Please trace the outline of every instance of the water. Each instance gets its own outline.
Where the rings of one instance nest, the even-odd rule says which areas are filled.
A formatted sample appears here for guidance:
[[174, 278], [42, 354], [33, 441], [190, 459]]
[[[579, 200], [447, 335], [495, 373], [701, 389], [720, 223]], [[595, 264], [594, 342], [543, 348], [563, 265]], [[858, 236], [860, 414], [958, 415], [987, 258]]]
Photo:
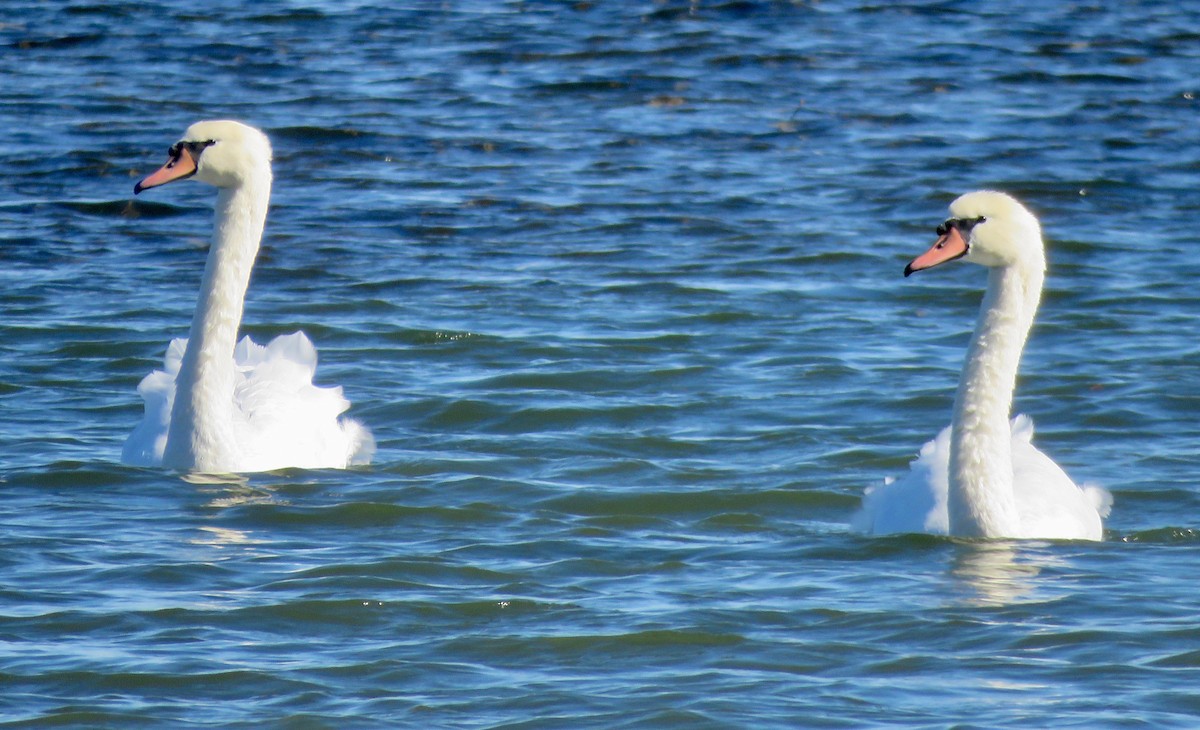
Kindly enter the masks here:
[[[0, 606], [0, 721], [15, 727], [926, 727], [1194, 727], [1200, 714], [1200, 642], [1196, 635], [1198, 385], [1195, 224], [1200, 206], [1198, 83], [1200, 6], [909, 3], [527, 3], [240, 2], [113, 4], [16, 0], [0, 25]], [[141, 415], [135, 385], [188, 325], [210, 228], [211, 189], [184, 183], [131, 199], [131, 189], [193, 120], [233, 116], [266, 129], [275, 143], [277, 180], [266, 240], [249, 295], [244, 330], [259, 340], [303, 328], [320, 348], [320, 382], [341, 384], [380, 444], [370, 469], [260, 474], [236, 483], [200, 483], [118, 464], [121, 443]], [[1011, 190], [1040, 215], [1050, 241], [1048, 291], [1024, 360], [1016, 407], [1038, 421], [1038, 443], [1078, 479], [1104, 483], [1117, 499], [1103, 544], [974, 544], [920, 536], [865, 539], [845, 527], [865, 487], [898, 472], [944, 424], [984, 275], [966, 264], [903, 280], [902, 266], [928, 245], [953, 196], [982, 186]]]

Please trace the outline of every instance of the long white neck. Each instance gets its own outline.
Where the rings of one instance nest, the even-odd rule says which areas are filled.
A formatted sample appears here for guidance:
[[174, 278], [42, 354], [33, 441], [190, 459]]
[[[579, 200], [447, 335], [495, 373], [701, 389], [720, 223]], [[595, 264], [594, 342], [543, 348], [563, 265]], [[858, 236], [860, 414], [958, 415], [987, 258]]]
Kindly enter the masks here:
[[164, 466], [197, 471], [218, 471], [221, 465], [237, 461], [238, 445], [233, 433], [235, 376], [233, 355], [251, 270], [261, 241], [270, 193], [271, 177], [269, 171], [264, 175], [252, 176], [236, 187], [220, 188], [216, 207], [213, 240], [204, 271], [200, 293], [190, 330], [188, 342], [176, 380], [176, 391], [164, 455]]
[[950, 534], [973, 537], [1011, 537], [1020, 535], [1020, 523], [1013, 492], [1012, 440], [1009, 419], [1020, 357], [1039, 303], [1044, 275], [1044, 263], [1040, 261], [991, 268], [987, 287], [956, 395], [952, 427], [949, 473], [948, 513]]

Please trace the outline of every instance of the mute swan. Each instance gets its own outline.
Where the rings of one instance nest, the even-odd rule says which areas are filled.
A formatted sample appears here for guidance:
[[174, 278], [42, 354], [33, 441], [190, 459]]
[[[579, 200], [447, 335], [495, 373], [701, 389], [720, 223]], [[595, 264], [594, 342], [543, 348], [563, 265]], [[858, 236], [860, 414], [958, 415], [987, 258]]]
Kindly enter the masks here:
[[369, 431], [354, 420], [338, 418], [349, 406], [339, 387], [323, 388], [311, 384], [316, 365], [316, 350], [304, 332], [277, 337], [264, 348], [247, 337], [237, 342], [245, 295], [265, 223], [272, 180], [270, 142], [261, 131], [234, 121], [203, 121], [192, 125], [170, 149], [167, 164], [135, 185], [134, 193], [190, 177], [218, 187], [214, 233], [188, 338], [173, 340], [167, 350], [164, 369], [147, 375], [137, 389], [145, 401], [145, 417], [125, 442], [121, 459], [126, 463], [208, 473], [257, 472], [289, 467], [338, 468], [369, 462], [375, 444]]
[[1033, 424], [1026, 416], [1009, 419], [1019, 360], [1038, 306], [1045, 270], [1044, 248], [1038, 221], [1024, 206], [1003, 192], [981, 191], [961, 196], [950, 205], [950, 218], [937, 228], [939, 238], [927, 252], [913, 260], [905, 269], [905, 276], [959, 258], [989, 267], [988, 284], [956, 394], [952, 424], [924, 446], [905, 477], [868, 489], [852, 524], [859, 530], [873, 534], [928, 533], [980, 538], [1049, 538], [1100, 540], [1103, 536], [1101, 518], [1108, 515], [1112, 497], [1100, 486], [1076, 486], [1057, 464], [1031, 444]]

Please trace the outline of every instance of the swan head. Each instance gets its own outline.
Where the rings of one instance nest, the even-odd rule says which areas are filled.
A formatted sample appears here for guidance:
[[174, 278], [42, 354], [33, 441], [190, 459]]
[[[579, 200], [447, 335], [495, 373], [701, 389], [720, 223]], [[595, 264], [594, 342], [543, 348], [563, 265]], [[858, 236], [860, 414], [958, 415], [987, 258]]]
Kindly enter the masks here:
[[168, 151], [168, 160], [160, 169], [138, 182], [134, 189], [135, 195], [146, 189], [193, 177], [197, 180], [222, 188], [237, 187], [252, 179], [265, 177], [269, 182], [272, 153], [268, 138], [261, 131], [239, 122], [230, 120], [216, 120], [193, 123]]
[[975, 191], [961, 196], [952, 202], [949, 209], [950, 217], [937, 228], [938, 239], [929, 250], [909, 263], [905, 270], [905, 276], [960, 258], [970, 262], [990, 267], [1003, 267], [1015, 265], [1032, 265], [1044, 269], [1044, 252], [1040, 226], [1035, 216], [1019, 202], [1008, 194], [995, 191]]

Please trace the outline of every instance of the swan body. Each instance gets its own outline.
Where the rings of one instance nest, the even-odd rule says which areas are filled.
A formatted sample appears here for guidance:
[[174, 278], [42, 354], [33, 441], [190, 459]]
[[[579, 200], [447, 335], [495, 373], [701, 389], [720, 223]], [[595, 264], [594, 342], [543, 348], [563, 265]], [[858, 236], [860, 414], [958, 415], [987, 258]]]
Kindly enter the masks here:
[[952, 423], [922, 449], [906, 476], [869, 489], [852, 524], [859, 530], [874, 534], [917, 532], [979, 538], [1103, 539], [1102, 517], [1108, 514], [1112, 497], [1101, 486], [1077, 486], [1055, 462], [1032, 445], [1033, 425], [1025, 415], [1009, 420], [1020, 356], [1039, 305], [1045, 268], [1044, 247], [1037, 219], [1010, 195], [992, 191], [981, 191], [961, 196], [950, 205], [951, 217], [938, 228], [939, 237], [931, 249], [908, 265], [905, 276], [959, 258], [989, 267], [988, 284], [957, 390]]
[[162, 370], [150, 373], [137, 388], [145, 401], [145, 416], [124, 445], [122, 460], [126, 463], [208, 473], [243, 473], [287, 468], [338, 468], [368, 463], [375, 447], [369, 430], [353, 420], [340, 417], [349, 406], [339, 387], [324, 388], [313, 385], [317, 352], [303, 332], [277, 337], [264, 347], [247, 338], [237, 341], [250, 274], [261, 240], [272, 183], [270, 143], [264, 133], [235, 121], [206, 121], [193, 124], [170, 150], [167, 164], [135, 185], [135, 192], [191, 177], [219, 188], [213, 237], [188, 338], [171, 341]]

